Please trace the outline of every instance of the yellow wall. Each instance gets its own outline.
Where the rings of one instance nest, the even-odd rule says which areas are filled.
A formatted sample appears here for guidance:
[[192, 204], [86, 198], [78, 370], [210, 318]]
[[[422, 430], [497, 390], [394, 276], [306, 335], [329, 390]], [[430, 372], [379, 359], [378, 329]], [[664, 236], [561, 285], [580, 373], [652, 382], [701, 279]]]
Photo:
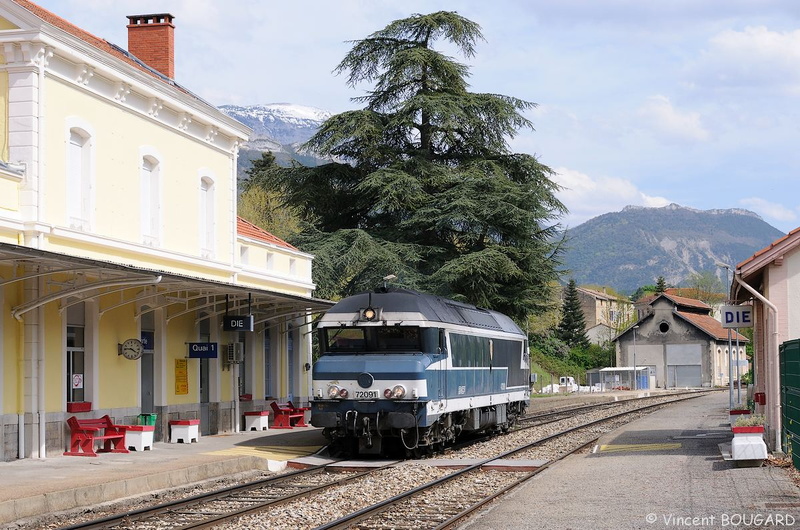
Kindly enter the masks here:
[[[0, 159], [7, 161], [9, 156], [8, 127], [8, 98], [9, 92], [8, 73], [3, 70], [0, 74]], [[0, 62], [5, 63], [4, 57]]]
[[188, 376], [188, 394], [176, 394], [176, 366], [175, 359], [185, 359], [188, 353], [186, 342], [191, 341], [196, 341], [196, 332], [194, 328], [194, 322], [197, 317], [193, 312], [170, 321], [168, 327], [166, 352], [162, 352], [166, 361], [166, 401], [170, 404], [190, 404], [199, 402], [199, 383], [197, 379], [196, 370], [198, 359], [189, 359], [187, 364]]
[[[11, 308], [19, 303], [20, 290], [17, 284], [12, 284], [3, 287], [2, 308], [2, 335], [0, 339], [2, 343], [2, 358], [4, 379], [2, 386], [2, 398], [3, 406], [1, 412], [7, 414], [18, 413], [21, 406], [18, 399], [19, 369], [19, 361], [22, 355], [22, 349], [20, 343], [20, 336], [21, 330], [20, 325], [11, 315]], [[13, 268], [6, 266], [0, 266], [0, 277], [7, 279], [13, 275]]]
[[57, 303], [48, 303], [44, 308], [44, 319], [47, 324], [44, 328], [44, 351], [46, 368], [44, 381], [45, 401], [45, 411], [58, 411], [63, 410], [63, 404], [66, 400], [67, 390], [66, 374], [63, 368], [66, 362], [66, 356], [64, 330], [65, 317], [59, 312]]
[[19, 212], [19, 195], [18, 191], [20, 179], [8, 178], [0, 174], [0, 210], [4, 210], [12, 212]]
[[20, 28], [8, 20], [2, 17], [0, 17], [0, 31], [5, 30], [15, 29], [19, 29]]
[[44, 177], [48, 184], [45, 209], [47, 217], [44, 221], [55, 226], [68, 226], [66, 196], [66, 171], [68, 136], [68, 117], [78, 117], [93, 134], [95, 170], [94, 191], [97, 216], [92, 231], [97, 235], [135, 243], [141, 243], [140, 220], [141, 203], [140, 190], [140, 147], [152, 147], [160, 156], [161, 204], [162, 227], [160, 248], [191, 256], [200, 256], [200, 170], [204, 168], [215, 181], [216, 257], [230, 262], [231, 252], [233, 191], [230, 185], [232, 154], [210, 147], [207, 143], [192, 139], [171, 128], [132, 112], [122, 106], [105, 101], [67, 85], [55, 78], [47, 77], [45, 85], [47, 173]]
[[[98, 351], [93, 352], [97, 359], [97, 365], [101, 376], [98, 381], [98, 388], [95, 393], [96, 402], [92, 408], [104, 408], [131, 407], [136, 406], [140, 390], [138, 379], [139, 362], [127, 359], [118, 354], [118, 345], [128, 338], [138, 338], [140, 334], [137, 321], [134, 315], [134, 304], [129, 304], [103, 314], [96, 330], [99, 340]], [[103, 298], [116, 298], [119, 303], [119, 293]]]

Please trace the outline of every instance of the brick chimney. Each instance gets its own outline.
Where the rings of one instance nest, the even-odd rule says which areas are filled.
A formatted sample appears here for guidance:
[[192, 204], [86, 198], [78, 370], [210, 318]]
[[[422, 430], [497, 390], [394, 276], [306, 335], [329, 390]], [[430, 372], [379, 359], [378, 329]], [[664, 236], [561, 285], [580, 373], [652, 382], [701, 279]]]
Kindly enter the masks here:
[[174, 79], [174, 26], [173, 21], [174, 17], [170, 14], [149, 14], [147, 15], [136, 15], [126, 16], [129, 20], [128, 29], [128, 51], [149, 66], [171, 79]]

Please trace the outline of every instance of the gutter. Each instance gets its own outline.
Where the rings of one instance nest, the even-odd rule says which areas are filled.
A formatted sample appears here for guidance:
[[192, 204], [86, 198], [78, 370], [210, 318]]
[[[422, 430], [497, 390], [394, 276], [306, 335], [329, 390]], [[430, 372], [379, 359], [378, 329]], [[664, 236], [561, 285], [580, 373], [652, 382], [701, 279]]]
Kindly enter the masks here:
[[740, 272], [734, 272], [734, 280], [756, 298], [767, 306], [773, 314], [772, 321], [772, 339], [768, 342], [767, 355], [768, 362], [771, 352], [773, 356], [772, 370], [768, 370], [769, 376], [769, 392], [773, 397], [770, 401], [770, 408], [774, 416], [775, 434], [775, 442], [774, 447], [776, 452], [782, 452], [782, 429], [780, 395], [780, 374], [778, 342], [778, 308], [761, 294], [742, 280]]

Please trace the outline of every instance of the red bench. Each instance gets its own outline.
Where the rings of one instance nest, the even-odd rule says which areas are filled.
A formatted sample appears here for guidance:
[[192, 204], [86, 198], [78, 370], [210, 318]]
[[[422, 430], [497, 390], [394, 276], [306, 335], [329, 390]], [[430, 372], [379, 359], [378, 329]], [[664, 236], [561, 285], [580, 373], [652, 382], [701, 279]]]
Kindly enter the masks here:
[[[125, 443], [126, 426], [113, 424], [110, 416], [106, 415], [101, 418], [91, 419], [79, 419], [73, 415], [67, 421], [71, 431], [70, 451], [63, 452], [65, 456], [89, 456], [96, 457], [99, 452], [129, 453]], [[95, 452], [94, 446], [95, 442], [103, 440], [103, 446]]]
[[294, 427], [308, 427], [304, 420], [305, 416], [304, 409], [298, 409], [286, 404], [279, 404], [275, 402], [271, 402], [270, 405], [274, 414], [274, 419], [272, 428], [279, 428], [290, 429]]

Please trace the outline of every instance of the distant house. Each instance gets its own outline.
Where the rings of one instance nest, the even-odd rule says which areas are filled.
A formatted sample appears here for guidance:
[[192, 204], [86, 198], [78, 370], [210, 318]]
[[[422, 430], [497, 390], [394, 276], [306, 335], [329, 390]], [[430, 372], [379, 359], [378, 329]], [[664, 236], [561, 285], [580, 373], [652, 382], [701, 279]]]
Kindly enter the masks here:
[[579, 287], [577, 291], [586, 326], [586, 332], [589, 339], [592, 343], [601, 345], [610, 342], [622, 326], [633, 317], [633, 305], [626, 299], [595, 290]]
[[[617, 366], [634, 366], [634, 357], [636, 366], [648, 366], [652, 385], [661, 388], [686, 387], [703, 387], [727, 385], [729, 381], [728, 330], [724, 329], [719, 321], [710, 314], [712, 307], [698, 300], [663, 293], [645, 298], [636, 303], [638, 321], [615, 338], [617, 359]], [[731, 346], [738, 359], [745, 359], [745, 345], [749, 339], [732, 331]]]

